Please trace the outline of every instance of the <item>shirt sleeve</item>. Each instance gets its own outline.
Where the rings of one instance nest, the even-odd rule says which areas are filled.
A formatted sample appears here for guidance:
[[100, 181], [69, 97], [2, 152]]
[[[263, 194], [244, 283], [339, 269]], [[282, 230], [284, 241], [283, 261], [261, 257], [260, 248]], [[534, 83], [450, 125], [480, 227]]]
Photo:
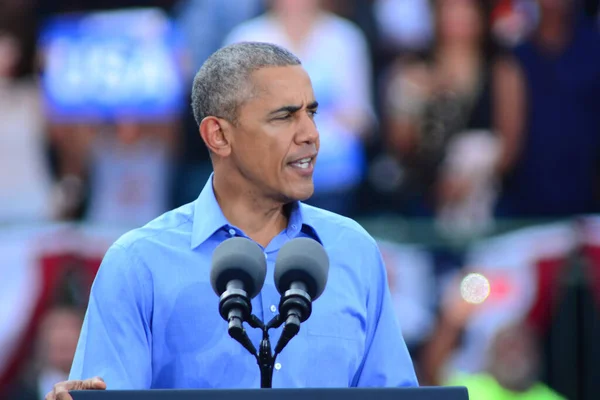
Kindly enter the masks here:
[[418, 385], [413, 363], [402, 335], [399, 323], [393, 309], [390, 292], [388, 287], [386, 269], [379, 249], [374, 245], [373, 265], [367, 305], [368, 318], [367, 323], [367, 338], [366, 353], [356, 378], [356, 387], [414, 387]]
[[133, 257], [130, 248], [126, 249], [116, 243], [106, 253], [92, 287], [89, 302], [72, 367], [69, 379], [85, 379], [100, 375], [105, 381], [108, 389], [150, 389], [152, 380], [151, 353], [152, 278], [147, 267]]

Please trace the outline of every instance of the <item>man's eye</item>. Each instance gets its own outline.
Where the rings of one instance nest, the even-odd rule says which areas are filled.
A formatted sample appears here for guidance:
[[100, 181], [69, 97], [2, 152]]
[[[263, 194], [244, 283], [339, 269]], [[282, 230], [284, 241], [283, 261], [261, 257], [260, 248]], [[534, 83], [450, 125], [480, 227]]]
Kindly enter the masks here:
[[318, 113], [317, 110], [310, 110], [308, 111], [310, 116], [314, 118]]
[[287, 114], [285, 115], [280, 117], [274, 118], [277, 120], [287, 120], [291, 118], [291, 114]]

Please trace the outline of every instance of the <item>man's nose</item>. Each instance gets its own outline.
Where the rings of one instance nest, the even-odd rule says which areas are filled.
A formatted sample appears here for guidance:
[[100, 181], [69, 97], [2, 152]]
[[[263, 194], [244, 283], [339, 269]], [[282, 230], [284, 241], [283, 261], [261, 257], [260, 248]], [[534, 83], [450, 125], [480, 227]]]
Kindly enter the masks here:
[[319, 133], [314, 120], [313, 117], [307, 114], [301, 118], [298, 129], [296, 137], [296, 141], [300, 144], [305, 143], [313, 144], [317, 141], [319, 137]]

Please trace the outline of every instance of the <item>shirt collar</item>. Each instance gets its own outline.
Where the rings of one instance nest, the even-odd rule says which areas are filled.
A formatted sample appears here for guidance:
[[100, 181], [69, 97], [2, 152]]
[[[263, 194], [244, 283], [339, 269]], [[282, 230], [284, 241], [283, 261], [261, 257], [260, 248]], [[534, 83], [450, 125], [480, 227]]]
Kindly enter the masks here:
[[[221, 228], [228, 227], [232, 227], [224, 215], [215, 197], [213, 185], [213, 174], [211, 174], [199, 196], [195, 201], [194, 208], [191, 248], [195, 248], [202, 244]], [[305, 205], [299, 202], [296, 202], [290, 205], [291, 209], [290, 217], [287, 232], [290, 238], [296, 237], [301, 232], [308, 235], [322, 244], [321, 240], [318, 235], [306, 211]]]

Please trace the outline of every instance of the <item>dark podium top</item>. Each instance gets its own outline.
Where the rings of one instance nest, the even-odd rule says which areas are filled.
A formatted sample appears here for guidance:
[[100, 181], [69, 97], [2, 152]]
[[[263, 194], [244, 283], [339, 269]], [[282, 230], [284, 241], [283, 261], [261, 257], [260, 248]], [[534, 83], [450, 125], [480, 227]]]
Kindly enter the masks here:
[[468, 400], [468, 393], [466, 387], [421, 387], [419, 388], [354, 388], [294, 389], [269, 389], [197, 390], [156, 390], [122, 391], [113, 390], [105, 391], [74, 391], [70, 393], [74, 400], [274, 400], [278, 399], [291, 400], [414, 400]]

